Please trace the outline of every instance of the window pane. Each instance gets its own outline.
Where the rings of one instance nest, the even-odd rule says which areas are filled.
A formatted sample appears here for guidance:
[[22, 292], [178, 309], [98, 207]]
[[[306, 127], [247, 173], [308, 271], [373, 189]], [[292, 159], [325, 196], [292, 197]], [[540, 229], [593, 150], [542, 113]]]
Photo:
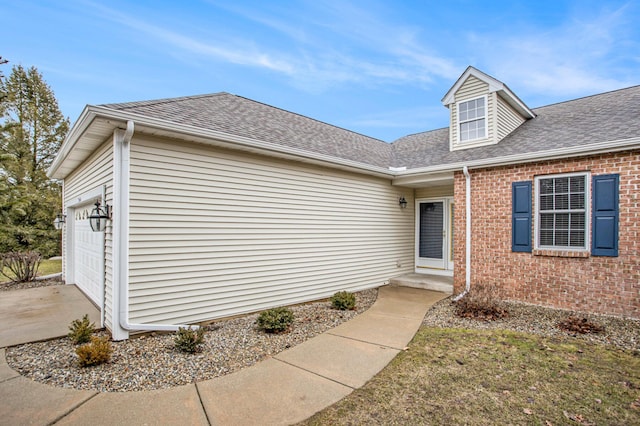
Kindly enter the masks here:
[[585, 235], [584, 231], [572, 231], [570, 235], [570, 246], [573, 247], [584, 247], [585, 243]]
[[563, 213], [565, 214], [555, 214], [555, 228], [558, 229], [569, 229], [569, 214]]
[[540, 200], [539, 207], [540, 205], [540, 210], [544, 211], [549, 210], [553, 210], [554, 203], [553, 202], [553, 196], [551, 195], [541, 195]]
[[570, 178], [570, 183], [571, 193], [580, 192], [584, 193], [585, 189], [585, 177], [583, 176], [575, 176]]
[[484, 119], [472, 121], [460, 124], [460, 140], [462, 141], [475, 139], [485, 137], [484, 123]]
[[570, 216], [571, 229], [580, 229], [584, 231], [585, 225], [585, 214], [583, 213], [571, 213]]
[[585, 207], [585, 199], [584, 194], [571, 194], [570, 199], [570, 209], [584, 209]]
[[569, 178], [555, 178], [554, 181], [555, 182], [554, 189], [555, 193], [568, 193], [568, 190]]
[[554, 234], [555, 237], [554, 246], [564, 247], [568, 247], [568, 243], [569, 239], [568, 238], [569, 233], [568, 230], [556, 230]]
[[553, 230], [540, 230], [540, 245], [543, 246], [553, 246]]
[[540, 189], [540, 193], [543, 194], [552, 194], [553, 192], [553, 179], [540, 179], [539, 183]]
[[554, 214], [541, 214], [540, 219], [540, 224], [541, 230], [547, 230], [551, 229], [552, 230], [554, 226]]
[[566, 210], [570, 207], [569, 206], [568, 200], [569, 196], [568, 194], [559, 194], [555, 196], [555, 204], [554, 208], [557, 210]]

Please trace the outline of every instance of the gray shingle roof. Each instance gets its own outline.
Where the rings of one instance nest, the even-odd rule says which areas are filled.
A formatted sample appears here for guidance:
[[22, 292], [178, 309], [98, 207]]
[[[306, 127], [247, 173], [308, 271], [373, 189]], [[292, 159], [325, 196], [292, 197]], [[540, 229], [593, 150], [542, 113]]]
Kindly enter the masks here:
[[209, 130], [215, 130], [321, 154], [380, 167], [404, 167], [408, 169], [456, 163], [519, 154], [535, 153], [563, 147], [572, 147], [594, 143], [640, 137], [640, 85], [628, 88], [533, 109], [537, 117], [529, 120], [495, 145], [449, 152], [449, 128], [444, 128], [402, 137], [391, 144], [239, 96], [225, 93], [137, 102], [101, 105], [107, 108], [135, 113], [150, 117]]
[[519, 154], [535, 153], [564, 147], [573, 147], [595, 143], [640, 137], [640, 85], [628, 88], [533, 109], [537, 116], [524, 123], [496, 145], [449, 152], [449, 129], [447, 128], [402, 137], [392, 144], [394, 153], [393, 167], [413, 168], [440, 165]]
[[271, 106], [245, 98], [227, 93], [205, 95], [137, 102], [101, 105], [103, 107], [130, 112], [171, 122], [198, 127], [203, 129], [219, 131], [272, 143], [291, 148], [295, 148], [385, 168], [389, 166], [392, 148], [388, 143]]

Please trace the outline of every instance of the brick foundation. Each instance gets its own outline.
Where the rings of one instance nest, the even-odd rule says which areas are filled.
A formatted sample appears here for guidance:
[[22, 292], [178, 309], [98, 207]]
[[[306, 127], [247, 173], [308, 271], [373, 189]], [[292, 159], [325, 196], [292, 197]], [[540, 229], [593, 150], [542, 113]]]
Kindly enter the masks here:
[[[547, 306], [636, 318], [640, 318], [640, 152], [635, 151], [588, 157], [475, 170], [471, 170], [472, 224], [471, 286], [481, 283], [494, 286], [499, 297]], [[536, 250], [532, 253], [516, 253], [511, 251], [511, 183], [519, 181], [533, 181], [536, 175], [590, 171], [592, 176], [615, 173], [620, 174], [619, 235], [619, 257], [598, 257], [583, 253]], [[465, 283], [465, 177], [460, 171], [455, 174], [454, 192], [455, 200], [454, 289], [456, 293], [463, 290]], [[535, 229], [531, 232], [535, 239]]]

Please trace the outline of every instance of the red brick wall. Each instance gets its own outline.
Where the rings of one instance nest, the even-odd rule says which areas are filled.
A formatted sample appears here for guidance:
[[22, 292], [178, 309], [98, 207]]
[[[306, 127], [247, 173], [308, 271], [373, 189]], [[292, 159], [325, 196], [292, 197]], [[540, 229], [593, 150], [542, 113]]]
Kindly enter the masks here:
[[[475, 170], [471, 170], [472, 224], [471, 286], [480, 283], [493, 286], [499, 297], [546, 306], [640, 318], [640, 152], [634, 151], [588, 157]], [[511, 183], [519, 181], [533, 181], [536, 175], [590, 171], [592, 176], [615, 173], [620, 174], [619, 241], [619, 257], [567, 257], [511, 252]], [[454, 185], [455, 203], [454, 286], [456, 294], [464, 289], [465, 281], [465, 178], [461, 172], [456, 172]], [[535, 239], [535, 229], [531, 234]]]

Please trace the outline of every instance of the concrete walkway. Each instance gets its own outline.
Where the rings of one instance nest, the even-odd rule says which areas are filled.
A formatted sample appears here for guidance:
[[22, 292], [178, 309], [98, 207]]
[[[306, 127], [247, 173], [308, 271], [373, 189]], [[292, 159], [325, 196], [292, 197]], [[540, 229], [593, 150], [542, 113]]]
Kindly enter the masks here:
[[71, 322], [88, 314], [91, 321], [100, 326], [100, 312], [75, 285], [58, 285], [52, 286], [10, 291], [0, 293], [0, 348], [31, 342], [51, 339], [68, 335], [68, 327]]
[[389, 363], [408, 343], [417, 331], [428, 308], [448, 294], [425, 290], [402, 287], [381, 287], [375, 303], [368, 311], [333, 329], [264, 361], [235, 373], [210, 380], [164, 390], [121, 393], [103, 393], [63, 389], [40, 384], [20, 376], [6, 365], [4, 349], [0, 349], [0, 424], [23, 425], [93, 425], [284, 425], [298, 422], [333, 404], [363, 385]]

